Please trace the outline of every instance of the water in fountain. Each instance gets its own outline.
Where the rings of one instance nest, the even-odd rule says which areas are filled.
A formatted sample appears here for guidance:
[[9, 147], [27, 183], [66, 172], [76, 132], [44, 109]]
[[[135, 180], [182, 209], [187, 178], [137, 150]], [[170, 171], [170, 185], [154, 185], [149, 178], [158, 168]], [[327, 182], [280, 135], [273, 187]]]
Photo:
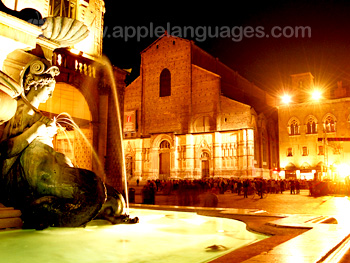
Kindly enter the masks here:
[[60, 129], [61, 130], [62, 130], [69, 143], [70, 147], [73, 148], [70, 140], [65, 130], [61, 124], [70, 126], [71, 127], [76, 131], [79, 133], [79, 134], [83, 139], [86, 144], [91, 149], [93, 157], [97, 164], [97, 173], [99, 177], [104, 181], [102, 182], [106, 182], [106, 175], [104, 171], [103, 167], [97, 154], [91, 143], [74, 120], [68, 113], [64, 112], [61, 112], [56, 118], [56, 123]]
[[142, 262], [146, 263], [153, 262], [161, 263], [178, 262], [209, 262], [236, 249], [267, 238], [265, 235], [249, 232], [243, 222], [224, 218], [200, 216], [195, 213], [137, 209], [130, 209], [130, 214], [140, 216], [140, 224], [131, 224], [107, 225], [103, 222], [95, 220], [83, 228], [49, 228], [42, 231], [27, 230], [7, 231], [0, 232], [0, 252], [2, 262], [13, 263], [17, 262], [26, 263], [42, 262], [61, 263], [70, 263], [91, 262], [95, 263], [118, 262], [122, 263], [133, 262]]
[[[126, 205], [126, 214], [129, 215], [129, 204], [128, 189], [127, 180], [126, 165], [124, 149], [123, 142], [122, 121], [121, 112], [119, 101], [119, 96], [113, 72], [112, 64], [107, 57], [103, 56], [98, 63], [103, 65], [103, 69], [106, 72], [109, 79], [109, 83], [110, 85], [116, 111], [118, 131], [119, 135], [119, 141], [121, 152], [121, 157], [119, 161], [120, 163], [122, 180], [124, 180], [125, 201]], [[79, 127], [74, 121], [72, 117], [67, 113], [63, 112], [57, 116], [57, 124], [61, 126], [60, 124], [71, 126], [75, 130], [80, 134], [86, 143], [91, 148], [94, 159], [97, 163], [97, 167], [98, 169], [97, 173], [100, 178], [106, 183], [107, 180], [103, 165], [102, 165], [97, 153], [89, 141]]]
[[120, 141], [119, 141], [121, 149], [121, 159], [122, 175], [122, 179], [124, 179], [125, 196], [126, 208], [126, 213], [129, 214], [129, 204], [127, 179], [126, 166], [125, 155], [123, 143], [122, 119], [121, 115], [121, 111], [119, 101], [119, 96], [116, 84], [116, 81], [113, 72], [112, 65], [109, 59], [105, 56], [104, 56], [102, 57], [101, 57], [99, 62], [104, 65], [104, 69], [105, 69], [109, 78], [111, 86], [111, 89], [115, 105], [117, 117], [119, 136]]

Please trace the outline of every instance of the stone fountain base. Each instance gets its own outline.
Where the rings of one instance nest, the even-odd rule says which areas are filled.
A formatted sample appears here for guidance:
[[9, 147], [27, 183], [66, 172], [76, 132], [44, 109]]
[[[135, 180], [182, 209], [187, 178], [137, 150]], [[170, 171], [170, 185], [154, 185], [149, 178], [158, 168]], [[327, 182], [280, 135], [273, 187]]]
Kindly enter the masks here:
[[0, 204], [0, 230], [8, 229], [12, 228], [19, 229], [17, 228], [22, 228], [23, 223], [22, 222], [21, 215], [21, 211], [19, 210], [17, 210], [11, 207], [5, 207]]

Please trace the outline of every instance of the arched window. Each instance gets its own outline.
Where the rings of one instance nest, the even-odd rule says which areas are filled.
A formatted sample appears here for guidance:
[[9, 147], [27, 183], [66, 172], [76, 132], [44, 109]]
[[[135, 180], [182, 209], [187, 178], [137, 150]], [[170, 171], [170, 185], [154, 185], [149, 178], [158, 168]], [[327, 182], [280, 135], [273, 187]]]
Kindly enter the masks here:
[[325, 118], [324, 123], [324, 127], [326, 132], [335, 132], [336, 130], [336, 123], [335, 118], [331, 115], [329, 115]]
[[206, 159], [207, 161], [210, 157], [208, 152], [204, 152], [204, 150], [201, 154], [201, 159]]
[[170, 158], [170, 142], [166, 140], [162, 140], [159, 146], [160, 147], [159, 152], [159, 179], [164, 180], [168, 178], [169, 178], [170, 174], [171, 161]]
[[309, 134], [316, 134], [317, 132], [317, 128], [316, 119], [312, 116], [310, 116], [307, 121], [307, 128], [306, 133]]
[[160, 75], [160, 91], [159, 96], [162, 97], [170, 96], [171, 94], [171, 75], [169, 70], [165, 68], [166, 69], [163, 69]]
[[299, 122], [296, 118], [292, 118], [289, 122], [289, 135], [299, 135], [300, 133], [299, 127], [300, 128]]
[[170, 149], [170, 144], [167, 140], [163, 140], [160, 144], [160, 149]]

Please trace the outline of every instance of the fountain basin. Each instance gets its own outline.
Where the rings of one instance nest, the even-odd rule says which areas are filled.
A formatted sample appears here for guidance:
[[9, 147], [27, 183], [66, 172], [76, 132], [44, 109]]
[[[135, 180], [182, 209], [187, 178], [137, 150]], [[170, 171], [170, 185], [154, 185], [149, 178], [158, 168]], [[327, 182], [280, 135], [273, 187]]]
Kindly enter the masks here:
[[0, 252], [2, 260], [9, 263], [14, 262], [30, 263], [35, 262], [70, 263], [87, 262], [100, 263], [114, 262], [208, 262], [241, 247], [245, 246], [269, 237], [265, 235], [250, 232], [246, 230], [246, 225], [239, 221], [229, 219], [196, 215], [196, 213], [138, 209], [130, 209], [130, 216], [136, 216], [140, 218], [140, 223], [131, 225], [110, 225], [104, 221], [94, 220], [84, 228], [49, 228], [41, 231], [31, 230], [17, 230], [0, 232]]

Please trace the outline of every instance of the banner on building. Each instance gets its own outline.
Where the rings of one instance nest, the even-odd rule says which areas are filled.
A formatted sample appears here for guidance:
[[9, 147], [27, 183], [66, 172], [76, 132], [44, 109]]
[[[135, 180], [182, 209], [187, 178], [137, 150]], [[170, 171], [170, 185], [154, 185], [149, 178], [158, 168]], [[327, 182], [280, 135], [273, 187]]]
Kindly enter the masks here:
[[132, 111], [130, 111], [124, 112], [124, 123], [123, 128], [124, 126], [124, 132], [136, 132], [136, 110]]

